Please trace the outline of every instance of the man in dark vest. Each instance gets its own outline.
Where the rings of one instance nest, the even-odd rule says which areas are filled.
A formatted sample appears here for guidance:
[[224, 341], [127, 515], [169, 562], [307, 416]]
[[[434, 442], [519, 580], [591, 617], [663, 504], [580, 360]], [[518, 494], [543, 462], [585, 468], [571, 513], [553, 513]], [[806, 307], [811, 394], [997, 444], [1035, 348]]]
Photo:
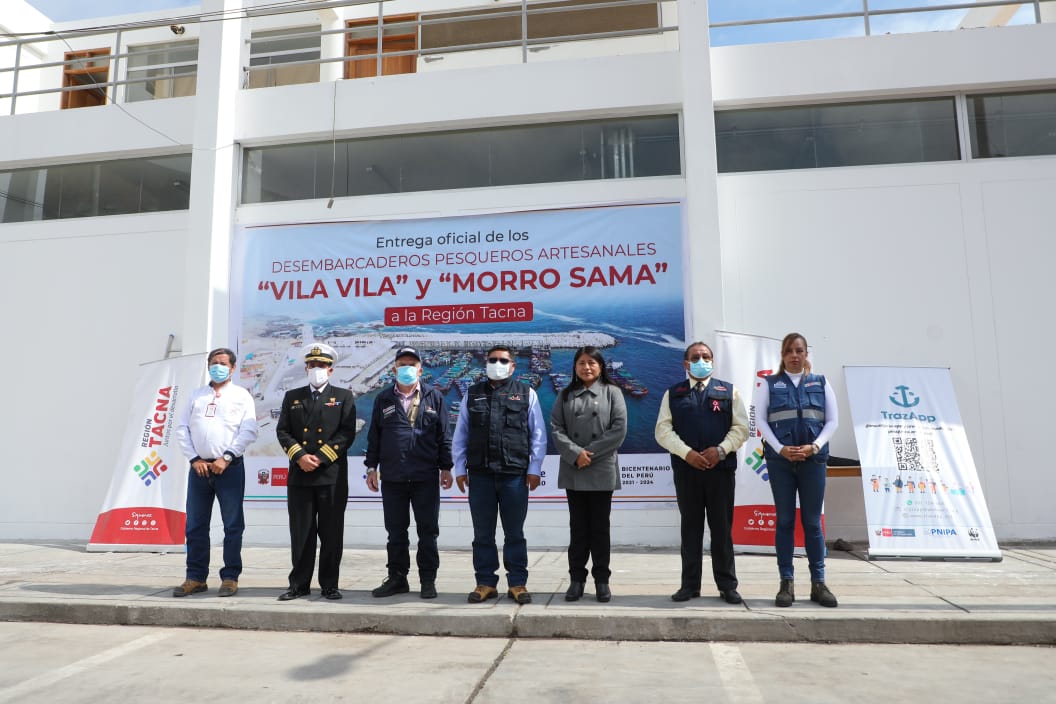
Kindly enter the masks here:
[[499, 559], [495, 538], [497, 519], [501, 519], [504, 532], [503, 563], [507, 572], [508, 596], [519, 604], [531, 603], [531, 596], [527, 589], [527, 547], [523, 532], [529, 493], [539, 487], [542, 463], [546, 453], [545, 420], [535, 392], [530, 386], [512, 379], [515, 366], [514, 354], [508, 346], [496, 345], [485, 354], [487, 379], [470, 386], [462, 401], [452, 443], [455, 479], [461, 492], [465, 492], [468, 483], [469, 504], [474, 530], [472, 548], [477, 587], [468, 596], [468, 603], [479, 603], [497, 597]]
[[352, 391], [331, 385], [330, 380], [337, 357], [334, 349], [320, 342], [306, 348], [305, 362], [308, 384], [288, 391], [283, 400], [276, 428], [277, 439], [290, 460], [287, 492], [292, 561], [288, 590], [279, 596], [279, 600], [286, 601], [309, 595], [315, 563], [317, 539], [319, 547], [318, 579], [322, 596], [329, 600], [341, 599], [342, 595], [338, 588], [339, 571], [343, 548], [344, 517], [348, 496], [348, 452], [356, 433], [356, 410]]
[[703, 536], [706, 521], [711, 534], [711, 556], [713, 575], [721, 598], [731, 604], [742, 603], [735, 570], [732, 537], [736, 465], [736, 451], [748, 438], [748, 418], [739, 392], [732, 384], [712, 377], [713, 352], [704, 342], [692, 342], [684, 352], [683, 365], [689, 378], [669, 388], [661, 401], [655, 432], [656, 441], [670, 453], [677, 500], [681, 518], [681, 586], [671, 597], [676, 603], [700, 596], [702, 576]]

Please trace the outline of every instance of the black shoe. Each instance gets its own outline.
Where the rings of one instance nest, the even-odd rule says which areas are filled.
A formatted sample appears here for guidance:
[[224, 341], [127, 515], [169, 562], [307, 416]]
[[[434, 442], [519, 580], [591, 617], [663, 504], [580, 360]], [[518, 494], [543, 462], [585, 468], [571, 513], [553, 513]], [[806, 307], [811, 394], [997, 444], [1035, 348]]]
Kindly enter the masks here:
[[683, 587], [670, 596], [672, 600], [678, 602], [684, 602], [689, 600], [692, 598], [696, 598], [700, 597], [700, 589], [691, 589]]
[[321, 589], [321, 593], [324, 598], [328, 600], [339, 600], [343, 598], [342, 593], [335, 587], [325, 587]]
[[596, 582], [595, 586], [596, 590], [596, 600], [603, 603], [611, 601], [612, 595], [608, 583]]
[[420, 598], [425, 599], [435, 599], [438, 595], [434, 582], [421, 582]]
[[774, 604], [778, 607], [790, 607], [795, 600], [794, 589], [794, 581], [791, 579], [782, 579], [780, 582], [779, 591], [776, 596]]
[[278, 600], [281, 601], [287, 601], [296, 599], [307, 596], [311, 593], [309, 588], [296, 588], [292, 587], [285, 592], [279, 595]]
[[743, 603], [743, 599], [736, 589], [728, 589], [726, 590], [720, 590], [719, 593], [720, 597], [728, 604], [739, 604]]
[[837, 599], [827, 587], [824, 582], [812, 582], [810, 599], [815, 602], [824, 607], [834, 608], [838, 606]]
[[380, 586], [372, 590], [372, 597], [381, 598], [410, 592], [408, 581], [405, 576], [395, 576], [389, 575]]
[[585, 588], [585, 582], [579, 581], [571, 581], [569, 587], [565, 593], [564, 597], [565, 601], [577, 601], [583, 596]]

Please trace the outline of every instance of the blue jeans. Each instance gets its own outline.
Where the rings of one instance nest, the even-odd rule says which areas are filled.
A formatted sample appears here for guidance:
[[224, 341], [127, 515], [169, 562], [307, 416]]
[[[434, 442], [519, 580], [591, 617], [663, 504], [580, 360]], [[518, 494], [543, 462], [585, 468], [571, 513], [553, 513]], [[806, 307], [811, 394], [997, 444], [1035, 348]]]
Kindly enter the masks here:
[[524, 475], [471, 474], [469, 478], [468, 500], [474, 529], [474, 539], [472, 544], [473, 562], [477, 585], [496, 587], [498, 583], [497, 571], [499, 566], [495, 535], [497, 518], [501, 518], [504, 533], [503, 564], [507, 572], [507, 582], [510, 587], [526, 585], [528, 575], [527, 566], [527, 544], [522, 531], [527, 512], [529, 490]]
[[804, 540], [812, 582], [823, 582], [825, 578], [825, 544], [821, 521], [826, 479], [826, 458], [810, 458], [802, 462], [793, 463], [780, 456], [767, 458], [769, 482], [773, 495], [777, 519], [775, 545], [780, 579], [793, 579], [794, 536], [796, 513], [796, 496], [798, 491], [800, 506], [800, 518], [804, 532]]
[[186, 579], [205, 582], [209, 572], [210, 550], [209, 532], [214, 498], [219, 502], [224, 531], [223, 554], [224, 566], [220, 571], [220, 580], [237, 580], [242, 570], [241, 549], [245, 524], [243, 506], [245, 483], [245, 472], [242, 458], [237, 458], [221, 475], [211, 474], [206, 477], [199, 477], [192, 468], [189, 472], [186, 505]]

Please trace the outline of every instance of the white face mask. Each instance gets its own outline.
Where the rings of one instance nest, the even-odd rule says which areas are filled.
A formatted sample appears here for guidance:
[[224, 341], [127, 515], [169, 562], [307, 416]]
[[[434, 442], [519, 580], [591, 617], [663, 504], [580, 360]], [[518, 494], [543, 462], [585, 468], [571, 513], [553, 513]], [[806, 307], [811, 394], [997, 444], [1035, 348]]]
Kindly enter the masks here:
[[507, 379], [510, 376], [512, 364], [488, 363], [486, 365], [486, 373], [489, 380], [495, 381], [499, 381]]
[[307, 374], [310, 385], [316, 388], [320, 387], [326, 383], [329, 377], [329, 369], [324, 367], [314, 367], [307, 370]]

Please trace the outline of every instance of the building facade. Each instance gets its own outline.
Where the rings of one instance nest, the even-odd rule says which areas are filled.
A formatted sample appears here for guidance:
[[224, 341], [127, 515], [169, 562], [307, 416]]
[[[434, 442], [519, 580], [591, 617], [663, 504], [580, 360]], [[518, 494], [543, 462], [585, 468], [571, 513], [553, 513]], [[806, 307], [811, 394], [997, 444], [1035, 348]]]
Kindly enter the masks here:
[[[1054, 482], [1031, 450], [1047, 434], [1038, 377], [1056, 337], [1047, 314], [1056, 295], [1047, 264], [1056, 254], [1056, 2], [1009, 3], [1033, 21], [960, 11], [962, 29], [887, 34], [878, 16], [867, 36], [711, 46], [729, 28], [710, 16], [707, 0], [613, 2], [592, 10], [581, 2], [530, 4], [510, 2], [403, 0], [375, 3], [322, 3], [312, 12], [280, 11], [266, 3], [205, 0], [199, 9], [98, 20], [92, 33], [57, 24], [49, 41], [8, 40], [0, 49], [0, 283], [3, 305], [7, 489], [0, 498], [0, 539], [87, 539], [110, 481], [138, 365], [228, 344], [232, 235], [237, 227], [271, 223], [399, 219], [656, 201], [682, 201], [685, 215], [687, 337], [708, 340], [720, 329], [777, 337], [797, 329], [816, 347], [819, 370], [836, 379], [845, 419], [831, 447], [836, 455], [858, 457], [840, 371], [844, 365], [949, 366], [995, 528], [1001, 541], [1056, 538], [1056, 522], [1044, 502]], [[523, 151], [561, 144], [558, 127], [599, 132], [613, 150], [564, 172], [534, 172], [518, 157], [502, 179], [459, 172], [449, 140], [502, 130]], [[446, 165], [445, 175], [415, 187], [413, 159], [405, 158], [400, 178], [383, 178], [385, 163], [337, 183], [332, 153], [353, 142], [388, 159], [409, 151], [422, 158], [417, 175]], [[678, 545], [677, 510], [616, 511], [612, 538], [619, 544]], [[828, 537], [865, 538], [860, 482], [856, 478], [831, 481], [827, 507]], [[568, 535], [564, 511], [535, 511], [526, 528], [533, 545], [564, 545]], [[250, 511], [247, 541], [278, 544], [288, 540], [285, 510]], [[349, 544], [382, 544], [381, 509], [347, 512]], [[472, 538], [468, 510], [443, 511], [441, 544], [464, 547]], [[9, 31], [30, 31], [42, 18], [17, 1], [0, 20]], [[635, 169], [626, 163], [621, 135], [634, 135]]]

